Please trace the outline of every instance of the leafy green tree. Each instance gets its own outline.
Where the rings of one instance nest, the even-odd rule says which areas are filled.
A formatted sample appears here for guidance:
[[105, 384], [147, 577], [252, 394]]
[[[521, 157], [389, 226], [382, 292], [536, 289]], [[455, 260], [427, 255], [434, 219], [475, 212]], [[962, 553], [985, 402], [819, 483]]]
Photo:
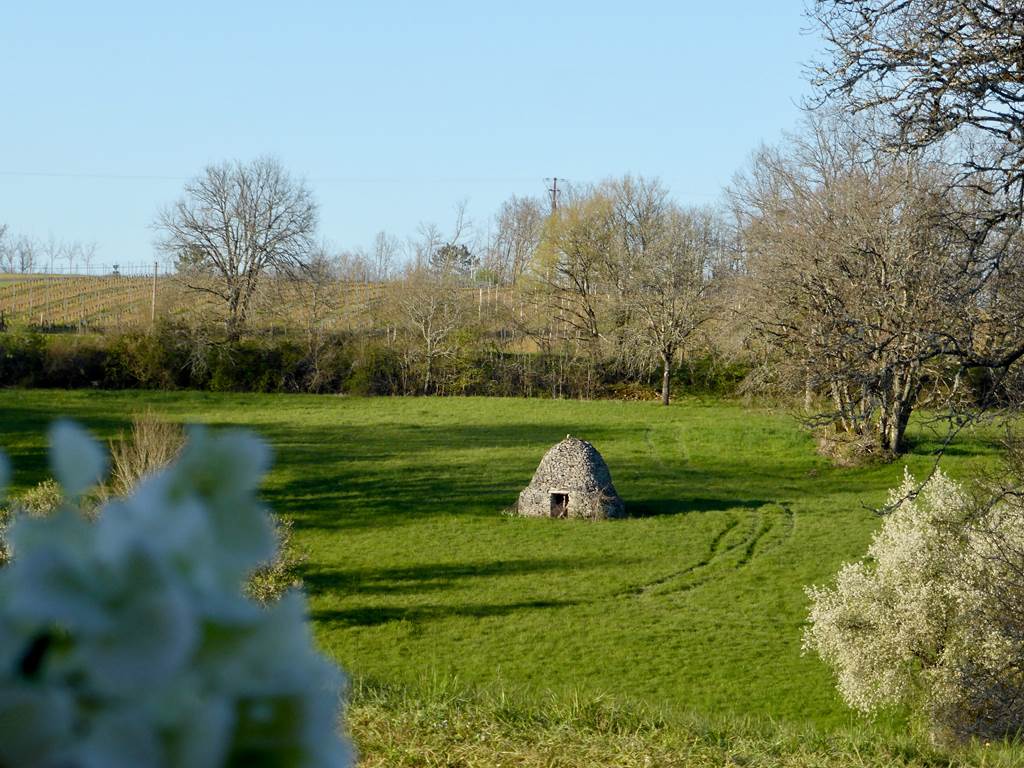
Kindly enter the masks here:
[[436, 272], [464, 277], [471, 277], [480, 261], [465, 244], [449, 242], [442, 245], [434, 251], [431, 257], [431, 266]]

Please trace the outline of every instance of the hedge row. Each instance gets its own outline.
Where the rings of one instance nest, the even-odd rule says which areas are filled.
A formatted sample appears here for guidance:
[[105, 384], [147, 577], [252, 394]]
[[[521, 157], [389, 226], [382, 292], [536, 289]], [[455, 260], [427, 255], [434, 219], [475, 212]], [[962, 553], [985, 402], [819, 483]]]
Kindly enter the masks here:
[[[0, 386], [60, 388], [145, 389], [274, 392], [324, 392], [369, 395], [435, 394], [546, 397], [656, 397], [656, 376], [637, 378], [608, 361], [593, 362], [554, 355], [515, 353], [473, 344], [461, 354], [433, 361], [429, 386], [425, 388], [425, 364], [414, 354], [372, 336], [337, 335], [312, 348], [293, 336], [259, 336], [238, 340], [218, 339], [166, 324], [150, 332], [129, 332], [113, 336], [39, 333], [31, 331], [0, 331]], [[690, 361], [681, 366], [674, 377], [676, 392], [727, 395], [733, 393], [747, 371], [742, 366], [724, 364], [710, 357]]]

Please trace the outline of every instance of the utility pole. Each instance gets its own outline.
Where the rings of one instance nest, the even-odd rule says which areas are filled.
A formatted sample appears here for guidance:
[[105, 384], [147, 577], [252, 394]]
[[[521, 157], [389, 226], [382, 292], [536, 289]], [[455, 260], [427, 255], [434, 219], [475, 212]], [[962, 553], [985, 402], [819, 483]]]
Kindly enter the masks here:
[[558, 178], [556, 177], [551, 178], [552, 186], [547, 190], [550, 196], [551, 208], [551, 214], [554, 215], [557, 211], [559, 191], [558, 186]]
[[151, 327], [155, 327], [156, 305], [157, 289], [158, 267], [158, 262], [154, 261], [153, 269], [151, 302]]

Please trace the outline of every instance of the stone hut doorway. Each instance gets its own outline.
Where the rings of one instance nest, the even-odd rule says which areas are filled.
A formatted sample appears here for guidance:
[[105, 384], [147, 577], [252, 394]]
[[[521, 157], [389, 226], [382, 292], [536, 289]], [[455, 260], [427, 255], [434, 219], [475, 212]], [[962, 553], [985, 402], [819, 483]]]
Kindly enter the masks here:
[[550, 516], [553, 518], [565, 518], [568, 514], [568, 507], [569, 497], [567, 493], [557, 492], [551, 492], [550, 497]]

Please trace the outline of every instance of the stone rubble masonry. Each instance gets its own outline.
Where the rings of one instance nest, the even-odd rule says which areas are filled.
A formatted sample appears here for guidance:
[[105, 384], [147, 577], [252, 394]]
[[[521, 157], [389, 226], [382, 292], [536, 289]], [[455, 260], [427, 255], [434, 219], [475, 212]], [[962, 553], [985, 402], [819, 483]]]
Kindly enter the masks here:
[[520, 493], [517, 510], [520, 515], [549, 517], [553, 515], [552, 494], [564, 494], [569, 497], [564, 517], [599, 519], [624, 517], [625, 507], [612, 482], [610, 471], [603, 458], [590, 442], [567, 435], [565, 439], [549, 449], [541, 461], [528, 487]]

